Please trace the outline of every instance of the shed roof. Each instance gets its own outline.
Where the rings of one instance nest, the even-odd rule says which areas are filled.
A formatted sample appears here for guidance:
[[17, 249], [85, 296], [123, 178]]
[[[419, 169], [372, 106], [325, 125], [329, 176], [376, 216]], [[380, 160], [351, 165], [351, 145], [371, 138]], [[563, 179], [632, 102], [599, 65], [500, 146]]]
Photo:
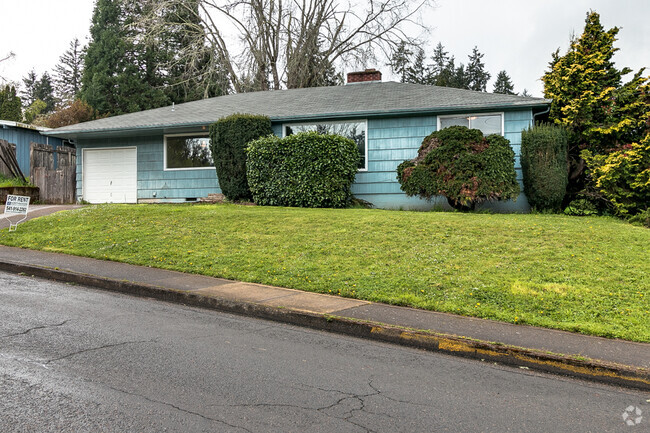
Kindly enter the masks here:
[[82, 135], [102, 135], [119, 132], [178, 128], [210, 124], [222, 117], [236, 113], [244, 113], [266, 115], [274, 121], [295, 121], [325, 118], [334, 118], [455, 112], [470, 110], [492, 110], [514, 108], [544, 107], [552, 102], [547, 99], [498, 94], [435, 86], [390, 82], [377, 83], [364, 83], [342, 86], [322, 87], [243, 93], [217, 97], [170, 106], [106, 118], [63, 127], [45, 132], [49, 135], [73, 138]]
[[27, 124], [20, 122], [4, 120], [0, 120], [0, 126], [14, 127], [17, 128], [28, 129], [41, 132], [48, 131], [52, 130], [51, 129], [51, 128], [44, 127]]

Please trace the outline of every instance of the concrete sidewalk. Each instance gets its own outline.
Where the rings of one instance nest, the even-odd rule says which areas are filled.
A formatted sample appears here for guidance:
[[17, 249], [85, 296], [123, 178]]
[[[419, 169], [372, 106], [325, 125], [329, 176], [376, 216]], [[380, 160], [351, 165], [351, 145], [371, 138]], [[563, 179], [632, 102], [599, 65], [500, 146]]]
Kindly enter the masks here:
[[569, 375], [582, 378], [650, 390], [650, 344], [601, 338], [567, 332], [394, 306], [257, 284], [253, 284], [67, 255], [0, 246], [0, 270], [65, 281], [191, 305], [210, 308], [386, 341], [472, 358]]

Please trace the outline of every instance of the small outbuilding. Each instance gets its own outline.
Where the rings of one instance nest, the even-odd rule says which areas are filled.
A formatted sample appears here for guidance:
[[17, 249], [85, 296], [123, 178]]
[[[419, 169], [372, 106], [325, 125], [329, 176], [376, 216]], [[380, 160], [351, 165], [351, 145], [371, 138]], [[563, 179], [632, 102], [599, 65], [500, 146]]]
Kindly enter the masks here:
[[62, 146], [63, 140], [59, 137], [43, 135], [42, 133], [52, 130], [49, 128], [41, 127], [14, 121], [0, 120], [0, 140], [4, 140], [16, 146], [16, 159], [21, 170], [26, 177], [30, 175], [30, 143], [46, 144], [56, 148]]
[[[520, 156], [521, 131], [532, 125], [536, 115], [547, 111], [550, 103], [548, 99], [486, 93], [452, 88], [381, 81], [381, 73], [374, 69], [348, 74], [348, 85], [233, 94], [77, 124], [43, 132], [50, 137], [75, 140], [77, 149], [77, 198], [93, 203], [112, 202], [128, 203], [193, 201], [220, 192], [213, 162], [220, 155], [211, 155], [212, 160], [206, 161], [204, 149], [209, 149], [208, 126], [222, 117], [237, 113], [267, 115], [271, 120], [275, 134], [283, 136], [302, 131], [315, 130], [345, 135], [356, 141], [362, 157], [352, 191], [355, 196], [381, 208], [426, 209], [434, 206], [434, 202], [406, 196], [401, 190], [396, 175], [396, 168], [403, 161], [415, 157], [423, 138], [438, 129], [454, 125], [462, 125], [482, 130], [485, 134], [502, 134], [509, 140], [516, 154], [515, 166], [521, 182]], [[517, 201], [487, 204], [498, 211], [523, 212], [529, 209], [523, 193]]]

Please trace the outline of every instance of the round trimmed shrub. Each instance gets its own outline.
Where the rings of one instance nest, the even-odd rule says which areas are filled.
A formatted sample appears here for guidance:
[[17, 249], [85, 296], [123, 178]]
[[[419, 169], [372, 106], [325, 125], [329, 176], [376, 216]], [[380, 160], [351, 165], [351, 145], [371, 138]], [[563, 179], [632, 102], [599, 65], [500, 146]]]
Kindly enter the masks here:
[[220, 188], [225, 197], [232, 201], [246, 201], [251, 199], [251, 194], [246, 176], [246, 146], [250, 141], [273, 133], [270, 119], [265, 116], [245, 114], [235, 114], [220, 119], [210, 126], [211, 149], [214, 161]]
[[356, 175], [359, 158], [359, 154], [356, 144], [353, 140], [336, 135], [324, 135], [313, 132], [304, 132], [282, 138], [269, 136], [250, 142], [247, 149], [247, 174], [249, 187], [255, 203], [263, 205], [307, 207], [331, 207], [338, 208], [347, 206], [352, 198], [350, 189]]
[[560, 210], [565, 195], [568, 182], [567, 137], [566, 132], [563, 128], [553, 125], [537, 125], [522, 132], [521, 161], [523, 175], [524, 191], [531, 206], [538, 210], [549, 210], [556, 211]]
[[507, 139], [499, 135], [494, 134], [484, 137], [480, 130], [459, 126], [451, 126], [431, 134], [423, 140], [417, 157], [398, 166], [397, 175], [401, 188], [409, 196], [418, 196], [427, 199], [437, 196], [445, 196], [450, 206], [463, 211], [473, 210], [479, 203], [490, 200], [498, 200], [515, 199], [519, 192], [514, 165], [514, 153]]

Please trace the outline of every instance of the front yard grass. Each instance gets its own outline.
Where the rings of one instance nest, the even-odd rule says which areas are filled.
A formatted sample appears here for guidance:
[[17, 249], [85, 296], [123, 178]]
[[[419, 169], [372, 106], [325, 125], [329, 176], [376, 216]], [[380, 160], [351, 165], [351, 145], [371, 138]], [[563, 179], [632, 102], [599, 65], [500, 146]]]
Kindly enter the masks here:
[[308, 209], [219, 205], [104, 205], [91, 206], [26, 222], [16, 232], [0, 231], [0, 244], [117, 261], [401, 305], [638, 341], [650, 343], [650, 230], [605, 217], [570, 217], [558, 215], [513, 215], [409, 212], [359, 209]]

